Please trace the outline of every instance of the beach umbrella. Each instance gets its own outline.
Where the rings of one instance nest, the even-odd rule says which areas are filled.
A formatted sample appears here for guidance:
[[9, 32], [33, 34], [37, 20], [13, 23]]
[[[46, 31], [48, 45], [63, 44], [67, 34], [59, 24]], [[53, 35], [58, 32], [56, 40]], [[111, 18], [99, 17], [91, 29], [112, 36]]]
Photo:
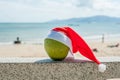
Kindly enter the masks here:
[[106, 65], [102, 64], [101, 63], [94, 55], [92, 51], [85, 41], [83, 40], [81, 36], [76, 33], [73, 29], [67, 26], [63, 26], [65, 27], [57, 27], [51, 30], [50, 34], [49, 34], [45, 40], [45, 49], [47, 52], [51, 59], [56, 60], [62, 60], [67, 56], [69, 51], [71, 51], [73, 55], [74, 54], [77, 52], [78, 52], [87, 58], [93, 61], [98, 64], [98, 68], [100, 72], [104, 72], [106, 69]]

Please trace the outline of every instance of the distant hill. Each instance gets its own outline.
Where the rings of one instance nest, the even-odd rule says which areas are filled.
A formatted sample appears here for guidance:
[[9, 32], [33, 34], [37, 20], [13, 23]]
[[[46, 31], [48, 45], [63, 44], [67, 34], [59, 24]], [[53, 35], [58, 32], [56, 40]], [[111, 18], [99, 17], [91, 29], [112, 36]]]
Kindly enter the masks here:
[[63, 20], [55, 20], [47, 22], [49, 23], [72, 23], [77, 22], [75, 23], [80, 22], [113, 22], [120, 23], [120, 18], [115, 17], [103, 16], [101, 15], [99, 16], [86, 17], [82, 18], [74, 18]]

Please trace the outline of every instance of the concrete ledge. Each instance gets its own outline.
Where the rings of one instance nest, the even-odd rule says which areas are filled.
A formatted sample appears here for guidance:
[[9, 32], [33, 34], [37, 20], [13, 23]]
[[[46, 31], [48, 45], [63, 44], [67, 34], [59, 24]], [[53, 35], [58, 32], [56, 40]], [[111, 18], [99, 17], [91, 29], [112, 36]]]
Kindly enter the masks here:
[[[49, 62], [62, 62], [60, 61], [53, 61], [49, 58], [38, 58], [34, 57], [32, 58], [24, 57], [26, 58], [16, 57], [0, 57], [0, 63], [37, 63], [35, 62], [42, 63], [46, 62], [44, 63]], [[120, 57], [97, 57], [99, 61], [100, 59], [100, 62], [120, 62]], [[75, 60], [71, 60], [67, 61], [69, 60], [65, 61], [61, 61], [64, 62], [76, 62], [74, 63], [79, 62], [86, 62], [87, 61], [88, 62], [90, 60], [83, 58], [75, 58]]]
[[[114, 57], [109, 58], [101, 58], [100, 62], [102, 59], [103, 61], [103, 63], [107, 65], [107, 70], [103, 73], [99, 72], [95, 63], [89, 61], [89, 62], [84, 60], [76, 59], [73, 61], [60, 61], [58, 62], [52, 61], [49, 59], [30, 58], [0, 58], [0, 80], [105, 80], [113, 78], [120, 78], [120, 62], [119, 57]], [[110, 62], [107, 60], [112, 59], [113, 59], [113, 61], [111, 60]], [[12, 61], [9, 63], [10, 59]]]

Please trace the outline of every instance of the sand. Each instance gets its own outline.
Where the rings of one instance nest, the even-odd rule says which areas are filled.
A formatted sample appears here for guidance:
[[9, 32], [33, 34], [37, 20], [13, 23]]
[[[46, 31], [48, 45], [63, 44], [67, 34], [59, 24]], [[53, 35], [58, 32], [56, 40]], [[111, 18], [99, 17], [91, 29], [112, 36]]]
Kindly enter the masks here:
[[44, 46], [43, 45], [33, 44], [18, 44], [20, 45], [16, 44], [17, 45], [14, 44], [12, 45], [0, 45], [0, 57], [47, 57], [47, 55], [44, 49]]
[[[116, 56], [120, 56], [120, 45], [117, 47], [110, 47], [113, 46], [119, 43], [119, 42], [110, 41], [108, 42], [103, 43], [99, 42], [88, 42], [88, 44], [92, 50], [95, 49], [97, 49], [97, 51], [93, 51], [94, 55], [98, 57], [105, 57]], [[82, 56], [78, 54], [80, 53], [76, 53], [75, 55], [76, 57], [80, 57]]]
[[[47, 53], [45, 52], [44, 47], [42, 44], [20, 44], [18, 45], [13, 44], [9, 45], [0, 45], [0, 57], [48, 57]], [[97, 52], [94, 52], [95, 56], [99, 57], [103, 57], [116, 56], [120, 56], [120, 46], [118, 47], [107, 47], [113, 45], [114, 45], [120, 42], [120, 41], [116, 42], [117, 41], [113, 42], [115, 41], [111, 41], [103, 43], [99, 42], [87, 42], [91, 49], [92, 49], [96, 48], [97, 50]], [[83, 57], [78, 53], [77, 54], [76, 52], [75, 57]]]

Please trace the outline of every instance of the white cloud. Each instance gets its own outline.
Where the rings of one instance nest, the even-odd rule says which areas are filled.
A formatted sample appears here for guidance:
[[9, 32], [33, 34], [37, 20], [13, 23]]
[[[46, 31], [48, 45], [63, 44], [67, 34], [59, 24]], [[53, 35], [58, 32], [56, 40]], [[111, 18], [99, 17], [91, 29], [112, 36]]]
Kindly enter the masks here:
[[111, 16], [120, 17], [120, 7], [119, 3], [120, 1], [115, 0], [117, 1], [113, 0], [94, 0], [93, 4], [93, 8], [95, 9], [93, 9], [96, 13], [96, 14], [100, 15], [104, 15]]
[[65, 19], [77, 17], [82, 17], [98, 15], [104, 15], [120, 17], [120, 11], [119, 0], [0, 0], [0, 22], [43, 22], [55, 19]]

